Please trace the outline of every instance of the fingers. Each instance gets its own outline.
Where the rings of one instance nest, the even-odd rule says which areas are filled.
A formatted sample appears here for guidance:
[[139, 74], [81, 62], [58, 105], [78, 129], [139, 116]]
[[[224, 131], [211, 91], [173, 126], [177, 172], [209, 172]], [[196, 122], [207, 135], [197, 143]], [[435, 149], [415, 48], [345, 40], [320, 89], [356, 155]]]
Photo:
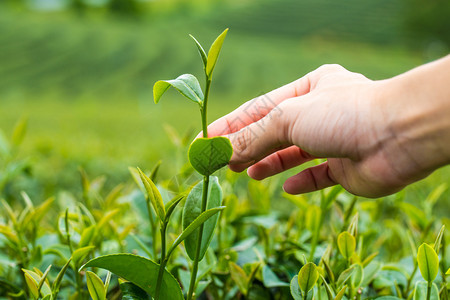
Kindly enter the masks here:
[[250, 124], [260, 120], [277, 107], [282, 102], [287, 99], [304, 95], [310, 91], [310, 84], [308, 76], [304, 77], [279, 88], [272, 91], [266, 94], [253, 99], [245, 103], [234, 111], [223, 117], [215, 121], [208, 126], [208, 136], [210, 137], [230, 134], [238, 131]]
[[326, 162], [316, 166], [312, 167], [305, 170], [287, 179], [284, 184], [283, 188], [287, 193], [292, 194], [297, 194], [306, 193], [326, 188], [338, 184], [334, 179], [327, 162]]
[[302, 164], [313, 159], [317, 158], [304, 151], [300, 148], [296, 146], [292, 146], [274, 153], [264, 158], [260, 161], [255, 164], [248, 169], [248, 175], [254, 179], [261, 180]]
[[242, 171], [243, 167], [247, 167], [251, 164], [272, 153], [280, 150], [292, 145], [292, 141], [290, 141], [289, 127], [292, 126], [292, 120], [296, 118], [296, 111], [302, 108], [301, 101], [297, 98], [286, 100], [279, 105], [277, 110], [273, 110], [260, 120], [249, 125], [234, 133], [227, 135], [233, 146], [233, 155], [230, 161], [230, 166], [232, 170], [238, 171]]

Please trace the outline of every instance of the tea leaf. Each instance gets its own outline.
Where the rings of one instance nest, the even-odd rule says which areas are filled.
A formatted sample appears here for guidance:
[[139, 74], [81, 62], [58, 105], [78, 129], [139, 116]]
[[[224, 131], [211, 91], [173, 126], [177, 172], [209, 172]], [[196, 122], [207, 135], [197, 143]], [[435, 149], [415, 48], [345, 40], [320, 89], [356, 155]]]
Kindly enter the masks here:
[[432, 282], [436, 277], [438, 273], [439, 269], [439, 259], [435, 251], [432, 247], [424, 243], [419, 247], [418, 252], [417, 259], [419, 267], [421, 273], [423, 278], [428, 282]]
[[172, 86], [177, 90], [184, 96], [190, 100], [201, 105], [203, 103], [204, 97], [202, 90], [199, 83], [197, 79], [194, 75], [188, 74], [184, 74], [172, 80], [160, 80], [155, 83], [153, 89], [154, 102], [158, 103], [162, 95]]
[[221, 49], [225, 38], [228, 31], [228, 28], [221, 33], [213, 43], [210, 48], [208, 54], [206, 69], [206, 75], [210, 78], [214, 69]]
[[141, 180], [143, 183], [147, 192], [148, 197], [152, 204], [154, 209], [161, 221], [162, 222], [164, 222], [165, 218], [165, 209], [162, 197], [159, 191], [153, 182], [138, 168]]
[[101, 279], [94, 273], [90, 271], [86, 271], [86, 278], [88, 290], [90, 295], [93, 300], [105, 300], [106, 298], [106, 293], [105, 288]]
[[231, 158], [233, 151], [232, 145], [228, 138], [222, 137], [214, 137], [212, 138], [199, 138], [193, 141], [189, 149], [189, 160], [194, 169], [202, 175], [209, 176], [219, 169], [228, 164]]
[[319, 277], [319, 273], [315, 264], [311, 262], [309, 262], [301, 268], [298, 274], [298, 280], [299, 286], [303, 293], [307, 293], [313, 288], [317, 281]]
[[[149, 259], [135, 255], [129, 254], [115, 254], [98, 257], [91, 260], [80, 268], [95, 267], [102, 268], [108, 270], [117, 275], [135, 284], [151, 295], [154, 296], [156, 289], [156, 284], [159, 268], [159, 264], [156, 263]], [[183, 295], [180, 287], [176, 279], [166, 270], [164, 270], [160, 294], [160, 299], [183, 300]]]
[[201, 45], [197, 40], [195, 37], [190, 34], [189, 35], [194, 41], [196, 45], [201, 58], [203, 63], [203, 66], [206, 72], [207, 59], [207, 56], [205, 51]]
[[84, 228], [81, 235], [79, 245], [80, 248], [88, 246], [90, 243], [95, 234], [95, 225], [91, 225], [91, 226]]
[[353, 273], [355, 270], [355, 265], [352, 265], [347, 269], [342, 272], [339, 277], [337, 281], [338, 286], [342, 286], [343, 285], [350, 279], [353, 274]]
[[39, 296], [38, 287], [38, 285], [36, 281], [32, 276], [27, 273], [25, 273], [25, 280], [28, 287], [31, 293], [36, 300]]
[[43, 285], [46, 284], [47, 290], [47, 295], [52, 293], [51, 292], [51, 291], [48, 279], [47, 277], [50, 270], [52, 266], [53, 265], [49, 265], [46, 270], [41, 276], [41, 278], [39, 282], [38, 289], [38, 290], [40, 294]]
[[72, 260], [72, 258], [70, 258], [63, 267], [58, 274], [57, 277], [53, 283], [52, 288], [52, 297], [53, 299], [57, 299], [57, 295], [59, 292], [60, 285], [64, 275]]
[[448, 275], [450, 275], [450, 267], [445, 274]]
[[290, 286], [290, 290], [291, 294], [294, 299], [295, 300], [302, 300], [302, 294], [299, 286], [298, 279], [298, 275], [295, 275], [291, 281]]
[[347, 288], [347, 285], [343, 286], [342, 288], [337, 294], [334, 300], [341, 300], [343, 297]]
[[210, 218], [216, 214], [226, 208], [224, 207], [226, 206], [222, 206], [214, 208], [207, 210], [201, 214], [185, 229], [183, 231], [177, 238], [172, 245], [168, 252], [168, 256], [174, 251], [177, 246], [197, 229], [200, 225], [204, 223]]
[[78, 249], [73, 252], [72, 256], [72, 260], [74, 264], [75, 268], [76, 266], [77, 268], [86, 257], [89, 253], [89, 252], [95, 248], [95, 246], [87, 246]]
[[[414, 295], [413, 300], [420, 300], [427, 299], [427, 290], [428, 286], [427, 282], [423, 281], [418, 281], [416, 284], [414, 291]], [[439, 300], [439, 292], [437, 286], [433, 283], [431, 287], [431, 291], [429, 300]]]
[[355, 237], [348, 232], [345, 231], [338, 235], [338, 247], [340, 252], [344, 258], [349, 259], [353, 254], [356, 248], [356, 242]]
[[437, 255], [439, 255], [440, 248], [445, 229], [445, 225], [443, 225], [440, 230], [437, 236], [436, 240], [434, 244], [434, 249]]
[[136, 285], [128, 281], [119, 280], [119, 284], [122, 294], [122, 300], [148, 300], [149, 298], [146, 292], [142, 289]]
[[175, 209], [178, 204], [186, 197], [185, 194], [180, 194], [171, 199], [170, 201], [165, 204], [166, 216], [165, 222], [168, 222], [170, 217], [172, 213]]
[[246, 296], [248, 292], [248, 284], [247, 286], [248, 281], [248, 277], [244, 270], [238, 265], [237, 264], [233, 262], [229, 262], [229, 268], [231, 277], [235, 282], [242, 293], [242, 294]]
[[[203, 187], [203, 181], [196, 184], [187, 197], [183, 212], [182, 224], [185, 231], [192, 222], [200, 215], [201, 210]], [[222, 200], [222, 190], [219, 184], [217, 177], [214, 176], [210, 176], [208, 190], [207, 209], [215, 208], [221, 206]], [[215, 215], [207, 220], [204, 224], [200, 254], [200, 261], [203, 257], [212, 239], [214, 231], [218, 221], [219, 216]], [[197, 246], [197, 241], [199, 233], [198, 227], [194, 232], [189, 235], [185, 240], [185, 246], [188, 256], [192, 259], [194, 259]]]
[[263, 282], [264, 286], [268, 288], [289, 286], [289, 283], [284, 282], [280, 280], [276, 274], [271, 270], [269, 266], [265, 265], [262, 270], [262, 274]]
[[326, 281], [324, 277], [321, 274], [320, 277], [323, 283], [324, 284], [328, 299], [331, 300], [333, 299], [333, 293], [330, 286], [329, 285]]
[[354, 272], [353, 273], [351, 277], [351, 283], [353, 287], [358, 288], [361, 284], [363, 280], [364, 276], [364, 273], [363, 268], [361, 264], [355, 264]]

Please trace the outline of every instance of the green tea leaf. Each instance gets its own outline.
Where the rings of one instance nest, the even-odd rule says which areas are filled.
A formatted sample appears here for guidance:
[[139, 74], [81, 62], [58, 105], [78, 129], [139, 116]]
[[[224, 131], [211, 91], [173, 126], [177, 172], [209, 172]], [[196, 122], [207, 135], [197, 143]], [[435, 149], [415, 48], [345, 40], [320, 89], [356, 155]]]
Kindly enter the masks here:
[[443, 225], [440, 230], [435, 241], [434, 245], [434, 249], [437, 255], [439, 255], [439, 253], [441, 246], [442, 239], [445, 231], [445, 225]]
[[384, 296], [376, 298], [376, 300], [402, 300], [402, 298], [400, 298], [393, 296]]
[[353, 273], [351, 277], [351, 284], [354, 288], [358, 288], [361, 284], [363, 280], [364, 276], [364, 272], [363, 268], [361, 264], [355, 264], [355, 268]]
[[177, 238], [172, 245], [168, 252], [168, 257], [174, 251], [177, 246], [197, 229], [200, 225], [204, 223], [210, 218], [219, 212], [225, 209], [225, 206], [222, 206], [210, 209], [209, 209], [202, 213], [185, 229], [183, 231]]
[[344, 286], [343, 286], [339, 292], [337, 294], [334, 300], [341, 300], [343, 297], [347, 288], [347, 285], [346, 285]]
[[245, 272], [240, 266], [233, 262], [229, 262], [229, 269], [231, 277], [236, 284], [243, 295], [247, 295], [248, 291], [248, 279], [249, 279], [246, 273]]
[[95, 234], [95, 225], [91, 225], [91, 226], [84, 228], [81, 235], [79, 245], [79, 247], [85, 247], [89, 245], [91, 241]]
[[341, 254], [344, 258], [349, 259], [353, 254], [356, 248], [356, 241], [353, 235], [346, 231], [339, 234], [338, 239], [338, 247]]
[[[200, 215], [201, 211], [203, 187], [203, 181], [193, 187], [186, 200], [183, 212], [182, 224], [185, 231], [192, 222]], [[210, 176], [209, 179], [207, 205], [207, 209], [215, 208], [221, 206], [222, 200], [222, 190], [218, 182], [218, 178], [214, 176]], [[218, 221], [219, 215], [215, 215], [207, 220], [204, 224], [200, 254], [200, 260], [203, 258], [212, 239], [214, 231]], [[194, 259], [197, 246], [197, 241], [199, 233], [199, 228], [185, 238], [185, 246], [187, 254], [192, 260]]]
[[[36, 285], [36, 292], [44, 296], [50, 294], [51, 290], [49, 285], [44, 279], [43, 283], [41, 287], [39, 287], [39, 284], [41, 280], [41, 275], [33, 271], [27, 270], [28, 269], [23, 269], [21, 270], [25, 273], [25, 277], [27, 275], [34, 280], [34, 281]], [[28, 285], [33, 294], [35, 293], [31, 290], [34, 289], [30, 285], [32, 282], [28, 278], [27, 283]]]
[[101, 279], [94, 273], [90, 271], [86, 271], [86, 278], [88, 290], [90, 295], [93, 300], [105, 300], [106, 298], [106, 293], [105, 288]]
[[210, 48], [208, 53], [206, 69], [206, 75], [210, 78], [211, 76], [215, 66], [221, 49], [225, 38], [228, 31], [228, 28], [221, 33], [213, 43]]
[[70, 263], [72, 260], [72, 258], [70, 258], [63, 267], [58, 274], [57, 277], [53, 283], [52, 288], [52, 297], [53, 299], [57, 299], [57, 294], [58, 296], [60, 286], [65, 273], [70, 264]]
[[448, 275], [450, 275], [450, 267], [445, 274]]
[[291, 281], [290, 286], [290, 290], [291, 294], [294, 299], [295, 300], [302, 300], [302, 293], [300, 289], [298, 279], [298, 275], [295, 275]]
[[276, 274], [271, 270], [269, 266], [265, 265], [262, 270], [262, 274], [263, 282], [264, 286], [268, 288], [289, 286], [289, 283], [284, 282], [280, 280]]
[[26, 283], [31, 293], [36, 300], [39, 296], [38, 288], [38, 284], [34, 278], [28, 273], [26, 273], [24, 274]]
[[174, 211], [176, 207], [186, 196], [185, 194], [179, 194], [173, 198], [168, 202], [165, 205], [166, 217], [165, 222], [168, 222], [171, 215], [173, 211]]
[[209, 176], [219, 169], [228, 164], [231, 158], [233, 151], [232, 145], [228, 138], [222, 137], [214, 137], [212, 138], [199, 138], [193, 141], [189, 149], [189, 160], [194, 169], [202, 175]]
[[331, 288], [322, 275], [320, 275], [320, 277], [325, 288], [327, 295], [328, 299], [331, 300], [333, 299], [333, 293]]
[[[416, 284], [414, 291], [414, 295], [413, 300], [422, 300], [427, 299], [427, 292], [428, 286], [427, 282], [423, 281], [418, 281]], [[436, 284], [433, 283], [431, 287], [431, 291], [429, 300], [439, 300], [439, 291], [436, 285]]]
[[72, 260], [76, 268], [77, 267], [78, 267], [86, 257], [95, 247], [96, 246], [88, 246], [77, 249], [73, 252], [72, 256]]
[[143, 183], [147, 192], [148, 197], [151, 202], [156, 213], [162, 222], [164, 222], [165, 218], [165, 208], [163, 200], [161, 195], [159, 191], [153, 182], [138, 168], [141, 180]]
[[196, 45], [201, 58], [203, 63], [203, 66], [206, 72], [207, 59], [207, 56], [205, 51], [201, 45], [197, 40], [195, 37], [190, 34], [189, 35], [194, 41]]
[[319, 277], [319, 273], [315, 264], [311, 262], [305, 264], [300, 270], [298, 274], [298, 283], [301, 290], [305, 293], [309, 292], [314, 286], [316, 283]]
[[145, 291], [136, 285], [128, 281], [119, 280], [119, 284], [122, 294], [122, 300], [149, 300], [149, 297]]
[[199, 83], [197, 79], [194, 75], [188, 74], [184, 74], [172, 80], [163, 80], [157, 81], [154, 85], [153, 90], [154, 102], [158, 103], [162, 95], [172, 86], [177, 90], [184, 96], [190, 100], [201, 105], [203, 103], [204, 97], [202, 90]]
[[438, 273], [439, 269], [439, 260], [438, 256], [433, 248], [427, 244], [423, 243], [418, 250], [417, 260], [422, 277], [428, 282], [432, 282], [436, 277]]
[[355, 270], [355, 265], [352, 265], [347, 269], [342, 272], [339, 276], [338, 280], [337, 281], [338, 286], [342, 286], [343, 285], [350, 279], [353, 274], [353, 273]]
[[[129, 254], [114, 254], [112, 255], [107, 255], [95, 258], [86, 263], [81, 269], [89, 267], [96, 267], [105, 269], [137, 285], [150, 295], [154, 296], [156, 289], [156, 284], [160, 265], [149, 259], [135, 255]], [[183, 300], [183, 295], [180, 287], [176, 279], [165, 269], [163, 277], [160, 294], [160, 299]]]

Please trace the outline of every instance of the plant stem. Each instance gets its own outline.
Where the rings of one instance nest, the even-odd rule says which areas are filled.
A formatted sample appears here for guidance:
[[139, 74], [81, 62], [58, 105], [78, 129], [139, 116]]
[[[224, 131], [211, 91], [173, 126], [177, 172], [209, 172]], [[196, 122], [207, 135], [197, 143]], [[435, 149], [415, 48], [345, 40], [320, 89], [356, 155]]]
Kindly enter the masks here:
[[207, 106], [209, 95], [210, 88], [211, 84], [211, 79], [209, 78], [206, 79], [205, 91], [205, 95], [203, 103], [201, 108], [202, 126], [203, 133], [203, 137], [206, 138], [208, 137], [207, 126], [208, 125], [207, 120]]
[[[193, 263], [193, 267], [191, 275], [189, 290], [187, 296], [187, 300], [192, 300], [194, 295], [199, 261], [202, 241], [203, 234], [204, 224], [201, 224], [199, 228], [198, 238], [196, 251]], [[200, 108], [201, 113], [202, 123], [203, 137], [206, 138], [208, 137], [207, 126], [207, 106], [209, 95], [211, 83], [211, 78], [205, 73], [206, 77], [205, 92], [204, 99]], [[209, 176], [203, 176], [203, 182], [202, 201], [201, 214], [205, 211], [207, 206], [208, 192], [209, 180]]]
[[160, 290], [164, 273], [165, 268], [167, 261], [165, 256], [166, 248], [166, 231], [167, 223], [165, 223], [161, 225], [161, 244], [162, 242], [161, 250], [161, 254], [159, 271], [157, 281], [155, 295], [155, 299], [158, 300], [159, 298]]
[[430, 300], [431, 294], [432, 281], [430, 281], [429, 283], [428, 281], [427, 290], [427, 294], [426, 299], [429, 300]]
[[[199, 228], [199, 232], [198, 236], [197, 245], [195, 256], [193, 263], [193, 267], [191, 275], [189, 291], [187, 297], [188, 300], [192, 300], [196, 283], [196, 278], [197, 274], [201, 248], [203, 233], [204, 224], [202, 224]], [[208, 193], [209, 180], [209, 176], [204, 176], [203, 181], [202, 204], [202, 208], [201, 212], [203, 213], [206, 210]]]

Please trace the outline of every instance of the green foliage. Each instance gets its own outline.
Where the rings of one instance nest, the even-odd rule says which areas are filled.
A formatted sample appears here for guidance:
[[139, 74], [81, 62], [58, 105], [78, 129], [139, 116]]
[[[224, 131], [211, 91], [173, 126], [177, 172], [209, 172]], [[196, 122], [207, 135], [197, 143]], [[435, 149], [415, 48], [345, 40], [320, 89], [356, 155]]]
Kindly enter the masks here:
[[418, 252], [417, 259], [419, 267], [421, 273], [423, 278], [428, 282], [432, 282], [436, 277], [438, 273], [439, 269], [439, 259], [434, 249], [429, 245], [424, 243], [419, 247]]
[[227, 165], [231, 158], [233, 151], [230, 141], [224, 137], [215, 137], [211, 138], [197, 138], [190, 146], [188, 154], [190, 163], [196, 171], [205, 176], [212, 175], [216, 171], [226, 165]]
[[315, 264], [310, 262], [303, 266], [300, 270], [298, 274], [298, 283], [300, 288], [303, 293], [307, 293], [313, 288], [317, 281], [319, 277], [319, 273]]
[[[183, 230], [187, 230], [195, 220], [199, 217], [202, 212], [201, 210], [204, 182], [199, 182], [191, 191], [187, 197], [183, 212], [183, 218], [182, 222], [183, 226]], [[221, 206], [223, 197], [222, 189], [219, 184], [217, 177], [211, 176], [209, 180], [208, 190], [207, 209], [217, 208]], [[200, 254], [200, 260], [203, 258], [212, 239], [219, 216], [215, 215], [208, 220], [204, 224]], [[187, 237], [185, 241], [185, 245], [186, 251], [190, 258], [194, 259], [196, 253], [198, 237], [199, 237], [199, 229], [197, 229]]]
[[347, 232], [342, 232], [338, 237], [338, 244], [339, 250], [342, 256], [349, 260], [351, 256], [352, 256], [355, 251], [356, 247], [356, 241], [354, 236]]
[[90, 295], [93, 300], [106, 300], [106, 291], [102, 281], [96, 274], [90, 271], [86, 271], [86, 277], [87, 285], [89, 292]]
[[183, 74], [173, 80], [161, 80], [156, 82], [153, 88], [154, 103], [158, 103], [162, 95], [172, 86], [177, 90], [184, 96], [190, 100], [201, 105], [204, 99], [204, 96], [199, 83], [196, 77], [190, 74]]
[[439, 291], [437, 287], [434, 283], [431, 286], [430, 293], [428, 293], [428, 286], [427, 282], [423, 281], [419, 281], [415, 286], [413, 300], [420, 300], [424, 299], [431, 300], [439, 300]]
[[[146, 258], [130, 254], [114, 254], [95, 258], [86, 263], [82, 268], [93, 267], [106, 269], [119, 276], [135, 284], [152, 296], [155, 294], [156, 285], [155, 285], [158, 274], [159, 266], [158, 264]], [[163, 277], [161, 293], [160, 295], [162, 299], [183, 299], [181, 289], [175, 278], [166, 270]]]

